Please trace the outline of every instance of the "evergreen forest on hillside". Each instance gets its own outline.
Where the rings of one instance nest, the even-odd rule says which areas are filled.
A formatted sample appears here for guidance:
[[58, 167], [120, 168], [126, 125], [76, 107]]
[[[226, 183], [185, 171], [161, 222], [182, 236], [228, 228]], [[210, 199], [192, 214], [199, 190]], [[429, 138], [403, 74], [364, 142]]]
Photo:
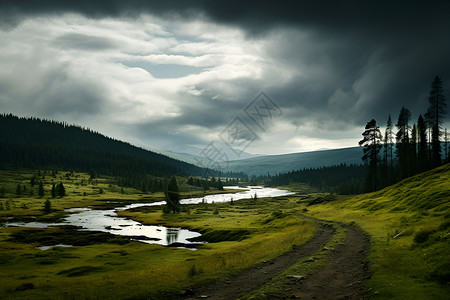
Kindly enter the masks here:
[[0, 118], [0, 167], [5, 168], [9, 167], [18, 168], [45, 169], [65, 169], [89, 172], [93, 178], [99, 174], [117, 177], [121, 185], [138, 188], [144, 191], [151, 190], [164, 190], [160, 179], [173, 175], [200, 175], [204, 172], [202, 168], [161, 155], [108, 137], [88, 129], [62, 122], [44, 120], [37, 118], [20, 118], [16, 116], [3, 114]]

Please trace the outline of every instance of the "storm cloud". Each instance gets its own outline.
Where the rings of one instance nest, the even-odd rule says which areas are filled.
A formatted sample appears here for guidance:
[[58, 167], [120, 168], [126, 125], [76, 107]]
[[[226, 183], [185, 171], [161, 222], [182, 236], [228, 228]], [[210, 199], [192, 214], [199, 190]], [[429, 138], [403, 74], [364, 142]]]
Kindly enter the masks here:
[[[83, 125], [142, 146], [179, 151], [194, 145], [200, 148], [219, 138], [220, 133], [237, 117], [242, 118], [259, 136], [246, 150], [255, 153], [282, 153], [352, 146], [356, 146], [365, 123], [373, 117], [383, 126], [391, 113], [394, 123], [401, 106], [411, 109], [414, 119], [426, 111], [428, 94], [434, 75], [443, 78], [447, 99], [450, 88], [450, 39], [450, 3], [443, 1], [401, 3], [389, 1], [364, 2], [360, 1], [317, 1], [292, 5], [274, 2], [202, 1], [84, 1], [1, 1], [0, 9], [0, 110], [23, 115], [54, 118]], [[243, 109], [261, 91], [267, 92], [280, 108], [283, 114], [273, 120], [263, 133], [246, 116]]]

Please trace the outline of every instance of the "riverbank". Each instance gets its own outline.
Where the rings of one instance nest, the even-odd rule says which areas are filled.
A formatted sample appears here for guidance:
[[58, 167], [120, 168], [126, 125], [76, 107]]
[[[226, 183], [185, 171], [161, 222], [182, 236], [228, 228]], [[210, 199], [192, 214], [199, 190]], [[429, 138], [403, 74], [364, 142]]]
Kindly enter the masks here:
[[[272, 259], [309, 240], [315, 232], [315, 223], [289, 216], [288, 211], [297, 205], [290, 197], [262, 198], [255, 200], [242, 200], [231, 203], [209, 203], [197, 205], [187, 205], [185, 210], [177, 214], [163, 214], [161, 208], [143, 207], [130, 211], [148, 220], [154, 217], [176, 227], [198, 228], [210, 242], [201, 246], [197, 251], [146, 244], [128, 240], [111, 234], [82, 232], [83, 236], [74, 233], [72, 228], [59, 227], [41, 228], [22, 228], [16, 227], [0, 228], [0, 259], [2, 268], [0, 294], [5, 299], [31, 298], [36, 299], [61, 298], [67, 299], [92, 298], [108, 299], [113, 298], [141, 299], [159, 295], [163, 291], [178, 292], [195, 284], [225, 275], [232, 275], [259, 262]], [[150, 195], [133, 194], [129, 189], [121, 197], [120, 189], [111, 180], [98, 178], [95, 183], [84, 186], [76, 185], [79, 180], [88, 179], [86, 174], [76, 174], [77, 180], [64, 181], [69, 197], [51, 199], [52, 211], [46, 214], [43, 210], [45, 199], [34, 196], [17, 197], [0, 201], [10, 201], [10, 208], [0, 212], [5, 217], [34, 217], [52, 220], [67, 208], [90, 206], [96, 209], [104, 207], [109, 208], [117, 206], [117, 202], [124, 203], [139, 202]], [[53, 247], [43, 251], [40, 247], [55, 243], [73, 247]], [[104, 194], [99, 194], [91, 191], [99, 191], [100, 186], [104, 188]]]

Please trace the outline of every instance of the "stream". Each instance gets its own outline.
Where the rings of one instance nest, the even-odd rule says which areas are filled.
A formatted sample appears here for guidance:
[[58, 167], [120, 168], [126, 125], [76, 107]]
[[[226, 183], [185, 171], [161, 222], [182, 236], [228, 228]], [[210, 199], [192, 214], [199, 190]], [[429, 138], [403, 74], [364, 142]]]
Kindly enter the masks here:
[[[80, 230], [108, 232], [115, 235], [130, 236], [133, 240], [145, 243], [156, 244], [167, 246], [175, 243], [187, 245], [191, 243], [189, 239], [200, 236], [200, 233], [180, 228], [170, 228], [163, 226], [144, 225], [139, 222], [123, 217], [119, 217], [116, 212], [139, 207], [165, 205], [165, 201], [150, 203], [137, 203], [111, 209], [101, 210], [86, 208], [75, 208], [67, 209], [71, 214], [65, 218], [63, 223], [41, 223], [37, 222], [19, 223], [7, 223], [6, 226], [32, 227], [44, 228], [50, 226], [70, 225], [80, 227]], [[268, 188], [257, 186], [240, 187], [234, 186], [224, 187], [228, 190], [246, 190], [235, 193], [208, 195], [203, 197], [183, 199], [179, 202], [182, 204], [196, 204], [204, 202], [209, 203], [230, 202], [232, 198], [233, 201], [252, 198], [256, 194], [258, 198], [269, 197], [277, 197], [295, 194], [287, 190], [282, 190], [274, 188]]]

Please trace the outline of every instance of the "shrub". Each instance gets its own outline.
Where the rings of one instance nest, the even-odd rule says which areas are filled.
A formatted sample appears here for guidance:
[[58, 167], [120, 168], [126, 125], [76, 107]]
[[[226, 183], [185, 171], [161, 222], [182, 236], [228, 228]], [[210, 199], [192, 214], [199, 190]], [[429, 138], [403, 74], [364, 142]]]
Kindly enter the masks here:
[[433, 230], [423, 230], [416, 233], [416, 234], [414, 238], [414, 242], [418, 244], [420, 244], [426, 242], [431, 234], [435, 233], [434, 232]]
[[170, 207], [166, 205], [164, 205], [163, 208], [163, 213], [165, 214], [169, 214], [171, 211]]
[[188, 276], [191, 277], [193, 277], [194, 276], [202, 273], [202, 269], [197, 269], [195, 265], [192, 265], [188, 272]]
[[51, 203], [49, 199], [47, 199], [44, 204], [44, 212], [46, 213], [50, 213], [51, 211]]

